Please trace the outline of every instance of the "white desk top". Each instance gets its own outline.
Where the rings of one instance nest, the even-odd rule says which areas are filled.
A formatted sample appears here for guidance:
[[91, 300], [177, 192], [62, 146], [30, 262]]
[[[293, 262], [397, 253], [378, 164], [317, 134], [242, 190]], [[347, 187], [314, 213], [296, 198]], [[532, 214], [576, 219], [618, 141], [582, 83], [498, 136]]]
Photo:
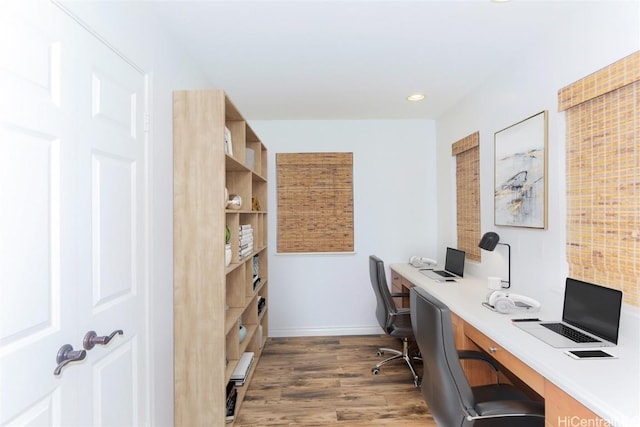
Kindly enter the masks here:
[[532, 315], [527, 313], [506, 315], [491, 311], [481, 305], [488, 291], [486, 280], [469, 277], [453, 282], [437, 282], [426, 277], [415, 268], [405, 262], [389, 265], [395, 271], [416, 285], [428, 291], [448, 306], [450, 310], [549, 380], [586, 407], [616, 427], [640, 425], [640, 354], [637, 336], [619, 336], [618, 347], [608, 347], [606, 351], [617, 356], [617, 359], [603, 360], [575, 360], [564, 354], [566, 350], [552, 347], [520, 329], [512, 325], [511, 318], [538, 317], [543, 320], [558, 320], [561, 316], [556, 313], [551, 313], [543, 306], [541, 311]]

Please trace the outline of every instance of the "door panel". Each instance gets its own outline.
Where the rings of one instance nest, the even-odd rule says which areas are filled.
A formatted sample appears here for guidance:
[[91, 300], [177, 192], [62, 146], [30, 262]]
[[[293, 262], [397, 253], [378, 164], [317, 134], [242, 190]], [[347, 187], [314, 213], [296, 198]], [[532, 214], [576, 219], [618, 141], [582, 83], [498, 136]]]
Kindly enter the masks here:
[[60, 405], [60, 395], [59, 390], [55, 390], [54, 392], [34, 403], [31, 407], [26, 410], [18, 417], [6, 425], [10, 427], [36, 427], [54, 425], [60, 425], [60, 413], [59, 409]]
[[135, 163], [130, 159], [120, 158], [102, 153], [93, 153], [92, 160], [92, 223], [100, 226], [92, 227], [93, 257], [93, 292], [94, 310], [99, 311], [106, 308], [105, 305], [116, 304], [124, 298], [133, 296], [136, 279], [135, 263], [136, 249], [135, 231], [136, 225], [135, 210], [135, 194], [136, 186]]
[[136, 132], [136, 117], [138, 112], [136, 106], [137, 102], [137, 94], [134, 89], [123, 85], [119, 82], [109, 77], [106, 73], [101, 70], [92, 72], [92, 114], [95, 119], [109, 122], [113, 125], [120, 127], [134, 139], [138, 136]]
[[[60, 286], [59, 185], [59, 139], [51, 135], [39, 134], [33, 127], [29, 129], [9, 128], [0, 129], [0, 182], [8, 184], [0, 186], [0, 205], [4, 211], [4, 219], [0, 224], [0, 259], [15, 261], [0, 263], [0, 277], [8, 283], [0, 300], [0, 342], [5, 346], [18, 343], [52, 328], [59, 323], [59, 306], [51, 299]], [[20, 306], [23, 310], [10, 310]]]
[[[95, 406], [94, 405], [93, 426], [130, 426], [139, 425], [138, 406], [139, 402], [137, 395], [139, 385], [137, 382], [136, 361], [138, 357], [136, 349], [136, 339], [132, 338], [108, 354], [93, 366], [94, 389], [93, 391]], [[117, 400], [112, 397], [118, 396]]]

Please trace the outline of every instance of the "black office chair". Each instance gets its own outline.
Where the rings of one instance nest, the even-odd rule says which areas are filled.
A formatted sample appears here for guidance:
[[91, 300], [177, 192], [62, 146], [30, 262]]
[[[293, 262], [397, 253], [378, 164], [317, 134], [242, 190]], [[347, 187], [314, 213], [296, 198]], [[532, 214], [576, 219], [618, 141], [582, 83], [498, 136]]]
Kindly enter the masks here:
[[494, 361], [484, 353], [473, 351], [456, 350], [450, 311], [447, 306], [422, 288], [415, 287], [410, 290], [411, 317], [415, 337], [422, 356], [423, 368], [421, 391], [433, 417], [439, 426], [454, 427], [500, 427], [505, 426], [530, 427], [544, 427], [544, 403], [532, 401], [516, 388], [508, 384], [498, 384], [470, 387], [462, 369], [459, 359], [476, 358], [491, 362], [497, 373], [497, 367]]
[[373, 254], [369, 259], [370, 280], [377, 300], [376, 315], [379, 324], [387, 335], [401, 339], [403, 343], [403, 347], [402, 351], [386, 348], [380, 348], [377, 354], [380, 356], [386, 352], [393, 353], [393, 356], [378, 363], [372, 370], [372, 374], [378, 375], [380, 367], [395, 360], [404, 360], [409, 367], [414, 379], [414, 383], [418, 388], [419, 382], [419, 377], [416, 372], [412, 357], [409, 352], [410, 348], [410, 344], [414, 344], [413, 330], [411, 324], [410, 313], [409, 309], [397, 308], [392, 297], [408, 297], [408, 294], [391, 294], [386, 281], [384, 262]]

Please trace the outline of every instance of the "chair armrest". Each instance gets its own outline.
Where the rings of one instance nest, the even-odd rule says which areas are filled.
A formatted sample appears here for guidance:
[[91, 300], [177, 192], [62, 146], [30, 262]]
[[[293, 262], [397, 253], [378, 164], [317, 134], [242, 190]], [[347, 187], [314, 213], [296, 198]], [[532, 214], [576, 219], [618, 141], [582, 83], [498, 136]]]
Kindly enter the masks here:
[[499, 371], [499, 367], [494, 359], [484, 353], [478, 351], [470, 350], [458, 350], [458, 355], [460, 359], [468, 359], [484, 361], [488, 364], [497, 372]]

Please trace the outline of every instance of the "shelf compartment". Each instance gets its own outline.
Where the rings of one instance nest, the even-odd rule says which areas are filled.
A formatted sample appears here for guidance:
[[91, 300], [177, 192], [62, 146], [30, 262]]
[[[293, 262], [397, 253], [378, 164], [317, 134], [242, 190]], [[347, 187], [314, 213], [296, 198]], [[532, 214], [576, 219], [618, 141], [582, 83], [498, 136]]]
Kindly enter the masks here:
[[227, 171], [250, 172], [252, 171], [244, 164], [235, 159], [234, 157], [227, 154], [225, 157], [225, 168]]
[[[248, 325], [246, 324], [244, 325], [247, 329], [247, 335], [245, 339], [244, 339], [242, 343], [239, 343], [239, 348], [240, 354], [244, 353], [246, 351], [253, 351], [247, 348], [249, 348], [249, 344], [252, 340], [257, 330], [257, 324], [252, 324]], [[255, 364], [255, 359], [254, 362]]]
[[235, 308], [230, 308], [226, 310], [225, 317], [225, 336], [229, 334], [233, 327], [238, 321], [242, 313], [244, 308], [237, 307]]
[[[261, 176], [264, 170], [262, 167], [263, 164], [262, 159], [263, 152], [263, 145], [257, 138], [249, 126], [247, 132], [247, 149], [250, 149], [253, 153], [253, 162], [246, 161], [248, 167], [258, 175]], [[254, 138], [252, 140], [250, 133], [252, 133]]]
[[255, 291], [253, 288], [253, 260], [249, 258], [245, 264], [245, 273], [244, 292], [245, 298], [251, 299], [255, 295]]
[[245, 269], [239, 268], [234, 270], [226, 276], [226, 303], [230, 308], [245, 307], [245, 288], [246, 278]]
[[252, 197], [256, 199], [259, 205], [259, 209], [253, 209], [253, 201], [252, 204], [252, 210], [259, 212], [267, 212], [267, 185], [266, 181], [261, 180], [257, 180], [255, 175], [251, 175], [253, 176], [252, 185]]
[[[226, 187], [230, 195], [235, 194], [240, 196], [242, 200], [241, 208], [237, 211], [251, 211], [252, 183], [252, 175], [250, 172], [242, 171], [233, 171], [226, 171]], [[227, 209], [227, 212], [234, 210]]]
[[243, 322], [245, 326], [249, 325], [256, 326], [258, 322], [257, 307], [257, 295], [251, 298], [247, 298], [248, 302], [246, 307], [242, 315]]
[[[258, 250], [254, 256], [254, 259], [257, 254], [258, 258], [258, 274], [261, 279], [261, 283], [265, 283], [268, 276], [268, 261], [266, 249], [262, 248], [264, 249]], [[253, 275], [253, 269], [252, 272]]]
[[267, 301], [267, 306], [261, 319], [260, 325], [262, 325], [262, 331], [263, 329], [262, 338], [262, 342], [260, 347], [261, 351], [268, 339], [269, 334], [268, 327], [268, 303]]
[[231, 330], [227, 334], [225, 338], [225, 342], [226, 356], [229, 360], [229, 364], [232, 364], [233, 359], [237, 363], [241, 354], [239, 351], [239, 322], [237, 321], [233, 323]]
[[232, 149], [232, 157], [241, 163], [245, 163], [246, 130], [246, 122], [243, 120], [231, 120], [227, 119], [225, 123], [226, 128], [230, 131], [231, 135]]
[[226, 226], [229, 227], [230, 237], [231, 237], [230, 242], [232, 251], [231, 264], [226, 267], [225, 272], [227, 275], [231, 271], [237, 266], [238, 262], [237, 250], [239, 242], [238, 241], [238, 232], [234, 233], [234, 230], [238, 230], [239, 226], [239, 216], [237, 211], [227, 211], [226, 216]]
[[262, 143], [261, 146], [261, 173], [260, 173], [264, 178], [266, 181], [268, 178], [268, 166], [267, 149]]

